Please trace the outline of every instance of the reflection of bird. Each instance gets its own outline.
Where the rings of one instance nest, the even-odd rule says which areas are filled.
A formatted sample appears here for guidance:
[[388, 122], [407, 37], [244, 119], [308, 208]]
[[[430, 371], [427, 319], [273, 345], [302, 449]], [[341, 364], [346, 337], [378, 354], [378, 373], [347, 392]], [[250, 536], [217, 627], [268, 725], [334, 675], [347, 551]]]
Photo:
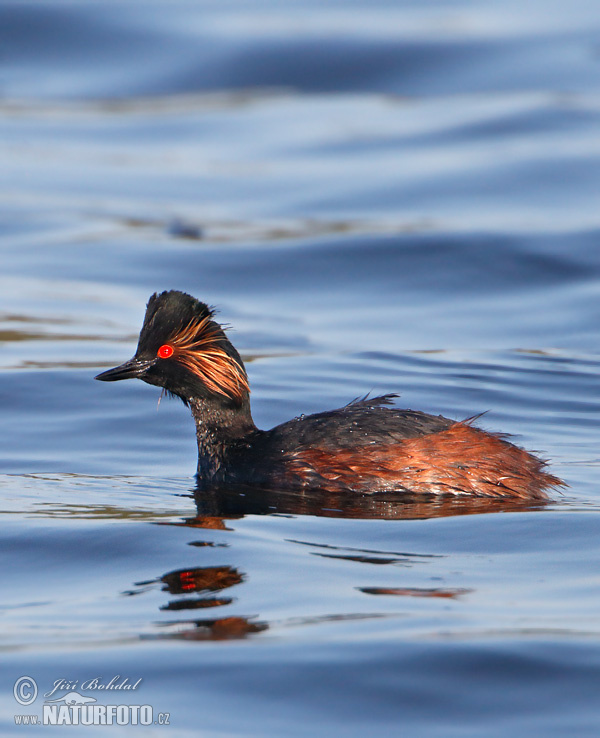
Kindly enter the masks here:
[[229, 521], [248, 515], [271, 515], [275, 513], [287, 515], [306, 515], [335, 518], [376, 519], [423, 519], [509, 511], [528, 511], [546, 504], [544, 500], [530, 500], [505, 497], [478, 497], [471, 495], [415, 495], [405, 492], [389, 492], [382, 494], [349, 494], [343, 491], [302, 490], [301, 494], [296, 490], [269, 490], [236, 486], [194, 490], [194, 494], [198, 515], [183, 522], [170, 524], [215, 530], [229, 530]]
[[201, 641], [210, 640], [228, 640], [243, 639], [251, 635], [267, 630], [269, 626], [263, 622], [253, 622], [247, 618], [235, 616], [211, 620], [181, 621], [184, 626], [191, 626], [165, 637], [186, 640], [197, 640]]
[[67, 705], [80, 705], [92, 702], [97, 702], [96, 698], [90, 697], [85, 697], [81, 695], [74, 691], [73, 691], [66, 694], [62, 697], [54, 700], [46, 700], [45, 703], [56, 703], [63, 702]]
[[203, 591], [220, 591], [241, 583], [244, 576], [235, 568], [228, 566], [218, 567], [200, 567], [174, 571], [162, 576], [161, 581], [167, 586], [163, 588], [173, 594], [182, 594]]
[[97, 380], [112, 381], [136, 377], [178, 396], [190, 407], [195, 420], [199, 454], [197, 474], [200, 487], [241, 484], [268, 489], [318, 489], [330, 491], [367, 493], [397, 491], [533, 499], [546, 499], [545, 490], [563, 483], [544, 470], [544, 462], [500, 437], [473, 426], [470, 421], [458, 422], [439, 416], [390, 406], [395, 395], [357, 400], [337, 410], [297, 418], [267, 431], [257, 429], [251, 417], [248, 378], [241, 358], [206, 305], [183, 292], [171, 291], [151, 296], [134, 358], [124, 364], [99, 374]]

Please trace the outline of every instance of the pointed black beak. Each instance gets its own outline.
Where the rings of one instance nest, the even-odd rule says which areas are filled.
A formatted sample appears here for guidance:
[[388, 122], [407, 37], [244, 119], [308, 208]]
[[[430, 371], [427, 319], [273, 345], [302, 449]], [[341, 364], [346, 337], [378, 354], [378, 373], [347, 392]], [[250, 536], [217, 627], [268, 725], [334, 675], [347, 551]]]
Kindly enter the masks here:
[[103, 372], [94, 378], [101, 381], [115, 381], [133, 378], [142, 378], [146, 371], [154, 364], [156, 360], [140, 360], [135, 357], [121, 365]]

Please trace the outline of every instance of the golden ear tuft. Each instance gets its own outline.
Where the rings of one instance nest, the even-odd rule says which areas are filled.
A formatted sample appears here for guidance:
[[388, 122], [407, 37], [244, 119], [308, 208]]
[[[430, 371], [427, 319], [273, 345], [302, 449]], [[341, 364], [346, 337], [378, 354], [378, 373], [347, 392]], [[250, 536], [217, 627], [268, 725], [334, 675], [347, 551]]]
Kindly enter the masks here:
[[200, 379], [210, 391], [220, 394], [240, 402], [250, 390], [247, 377], [242, 367], [221, 346], [223, 336], [221, 328], [211, 320], [210, 315], [202, 318], [193, 319], [182, 329], [173, 335], [167, 343], [173, 350], [172, 357]]

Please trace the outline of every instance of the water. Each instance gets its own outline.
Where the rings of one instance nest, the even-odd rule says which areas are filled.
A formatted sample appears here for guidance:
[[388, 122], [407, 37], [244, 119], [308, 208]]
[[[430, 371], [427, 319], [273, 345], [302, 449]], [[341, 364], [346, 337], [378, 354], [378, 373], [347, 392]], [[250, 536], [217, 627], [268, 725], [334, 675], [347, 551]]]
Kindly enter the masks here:
[[[106, 704], [147, 704], [170, 717], [170, 727], [156, 726], [155, 734], [229, 736], [381, 735], [426, 736], [597, 736], [600, 669], [598, 563], [598, 330], [600, 282], [598, 13], [596, 3], [430, 2], [169, 2], [12, 2], [0, 1], [0, 232], [2, 240], [0, 487], [2, 574], [1, 732], [20, 736], [14, 715], [42, 713], [43, 696], [57, 679], [77, 680], [78, 692]], [[335, 407], [367, 392], [401, 392], [400, 404], [460, 419], [487, 410], [479, 425], [513, 434], [516, 442], [543, 455], [570, 486], [545, 507], [471, 501], [346, 500], [319, 496], [194, 497], [195, 441], [188, 410], [143, 383], [96, 384], [92, 376], [132, 355], [148, 295], [168, 288], [183, 289], [217, 306], [248, 366], [256, 423], [266, 428], [298, 414]], [[143, 680], [137, 691], [115, 700], [80, 685], [117, 676]], [[24, 674], [36, 679], [40, 692], [32, 706], [18, 706], [11, 687]], [[112, 726], [106, 732], [117, 736], [133, 728]]]

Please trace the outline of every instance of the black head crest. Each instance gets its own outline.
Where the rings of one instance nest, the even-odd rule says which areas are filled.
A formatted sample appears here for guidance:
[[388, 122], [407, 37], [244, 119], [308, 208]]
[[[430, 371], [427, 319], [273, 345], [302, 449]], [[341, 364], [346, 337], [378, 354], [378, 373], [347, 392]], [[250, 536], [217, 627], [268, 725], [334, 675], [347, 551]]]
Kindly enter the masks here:
[[225, 334], [222, 327], [213, 319], [215, 312], [204, 303], [185, 293], [173, 290], [153, 294], [149, 299], [136, 353], [132, 360], [121, 366], [103, 373], [96, 378], [107, 381], [130, 378], [140, 378], [148, 383], [163, 387], [169, 392], [179, 396], [186, 404], [193, 398], [219, 396], [237, 405], [241, 405], [248, 397], [250, 391], [247, 376], [242, 359]]
[[[239, 403], [249, 394], [249, 386], [247, 376], [240, 357], [226, 336], [221, 326], [213, 320], [214, 310], [186, 293], [174, 290], [152, 295], [149, 301], [138, 347], [138, 353], [153, 354], [159, 359], [158, 366], [175, 363], [189, 372], [191, 384], [197, 385], [198, 380], [210, 393], [219, 394]], [[181, 391], [175, 390], [176, 394], [182, 395]]]

